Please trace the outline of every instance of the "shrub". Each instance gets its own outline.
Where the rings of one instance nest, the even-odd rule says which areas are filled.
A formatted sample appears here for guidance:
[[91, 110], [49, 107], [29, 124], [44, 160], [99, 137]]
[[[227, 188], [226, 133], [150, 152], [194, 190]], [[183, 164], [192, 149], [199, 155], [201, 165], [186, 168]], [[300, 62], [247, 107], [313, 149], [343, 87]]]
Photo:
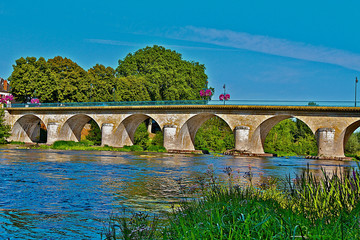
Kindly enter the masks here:
[[152, 152], [166, 152], [166, 150], [163, 146], [151, 145], [150, 145], [147, 150], [147, 151]]
[[132, 145], [130, 148], [131, 151], [136, 151], [134, 152], [139, 151], [144, 151], [144, 150], [141, 146], [137, 145]]

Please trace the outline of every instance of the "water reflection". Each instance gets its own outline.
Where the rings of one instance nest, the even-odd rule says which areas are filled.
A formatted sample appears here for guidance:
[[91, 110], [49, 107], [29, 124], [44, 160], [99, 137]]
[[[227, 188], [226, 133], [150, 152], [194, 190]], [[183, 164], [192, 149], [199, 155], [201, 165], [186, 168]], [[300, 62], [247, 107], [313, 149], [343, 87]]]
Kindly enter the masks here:
[[208, 165], [213, 164], [217, 174], [223, 174], [224, 167], [229, 166], [238, 172], [240, 177], [251, 168], [256, 178], [260, 173], [277, 177], [283, 177], [288, 174], [292, 177], [301, 172], [309, 164], [310, 171], [316, 174], [321, 173], [320, 167], [324, 167], [327, 172], [331, 172], [340, 167], [340, 171], [345, 167], [357, 165], [351, 162], [330, 161], [295, 158], [248, 158], [225, 156], [155, 154], [110, 152], [57, 151], [47, 150], [0, 149], [0, 236], [13, 239], [98, 239], [103, 225], [102, 221], [106, 221], [111, 213], [121, 212], [122, 208], [159, 211], [166, 210], [181, 197], [179, 186], [176, 180], [180, 178], [190, 181], [195, 179], [206, 171]]

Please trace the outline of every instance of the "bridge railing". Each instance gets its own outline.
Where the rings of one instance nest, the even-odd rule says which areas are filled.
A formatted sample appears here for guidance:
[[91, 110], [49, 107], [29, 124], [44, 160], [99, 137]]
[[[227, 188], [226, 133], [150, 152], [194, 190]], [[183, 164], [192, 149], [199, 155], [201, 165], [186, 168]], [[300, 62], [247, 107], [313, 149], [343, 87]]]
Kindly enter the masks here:
[[[7, 104], [6, 107], [16, 108], [33, 107], [92, 107], [115, 106], [148, 106], [171, 105], [227, 105], [262, 106], [307, 106], [312, 107], [316, 106], [337, 107], [354, 107], [356, 102], [352, 101], [294, 101], [260, 100], [229, 100], [225, 102], [218, 100], [179, 100], [175, 101], [139, 101], [117, 102], [77, 102], [55, 103], [17, 103]], [[360, 106], [360, 101], [355, 105]]]

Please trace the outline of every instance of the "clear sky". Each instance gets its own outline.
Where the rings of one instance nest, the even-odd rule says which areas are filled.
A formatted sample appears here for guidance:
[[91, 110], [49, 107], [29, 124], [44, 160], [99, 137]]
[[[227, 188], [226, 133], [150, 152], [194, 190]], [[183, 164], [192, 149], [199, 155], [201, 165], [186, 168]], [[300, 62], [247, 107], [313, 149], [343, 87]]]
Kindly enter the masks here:
[[209, 78], [209, 85], [215, 87], [216, 95], [221, 94], [224, 82], [233, 99], [286, 100], [354, 100], [355, 76], [360, 77], [360, 1], [321, 1], [291, 1], [287, 0], [281, 1], [244, 1], [240, 0], [232, 1], [154, 1], [144, 0], [130, 1], [108, 1], [78, 0], [46, 1], [0, 0], [0, 77], [9, 78], [16, 59], [28, 56], [51, 58], [59, 55], [73, 60], [86, 70], [98, 63], [116, 68], [119, 60], [141, 48], [157, 44], [177, 51], [187, 60], [200, 62], [206, 66], [206, 72]]

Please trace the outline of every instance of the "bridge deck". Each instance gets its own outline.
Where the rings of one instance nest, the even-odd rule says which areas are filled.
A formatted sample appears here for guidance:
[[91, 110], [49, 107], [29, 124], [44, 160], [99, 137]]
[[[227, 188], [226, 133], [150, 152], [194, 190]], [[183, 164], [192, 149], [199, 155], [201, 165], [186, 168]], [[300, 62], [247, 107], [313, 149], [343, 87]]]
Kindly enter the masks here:
[[262, 111], [260, 110], [271, 111], [271, 110], [278, 111], [288, 111], [329, 112], [360, 112], [360, 107], [345, 107], [303, 106], [271, 106], [249, 105], [152, 105], [144, 105], [132, 106], [130, 105], [124, 106], [63, 106], [59, 107], [55, 106], [47, 106], [43, 105], [41, 106], [19, 106], [13, 107], [13, 106], [5, 108], [10, 112], [27, 111], [37, 112], [40, 111], [42, 112], [47, 111], [61, 111], [84, 110], [174, 110], [193, 109], [191, 110], [199, 109], [206, 110], [204, 109], [215, 110], [255, 110]]
[[[352, 108], [356, 106], [354, 101], [287, 101], [276, 101], [254, 100], [231, 100], [227, 101], [213, 100], [183, 100], [181, 101], [144, 101], [122, 102], [79, 102], [57, 103], [19, 103], [13, 104], [6, 106], [9, 108], [23, 108], [27, 107], [36, 108], [60, 108], [73, 107], [77, 108], [84, 107], [120, 107], [141, 106], [139, 107], [152, 106], [200, 106], [204, 109], [204, 106], [225, 106], [229, 105], [234, 106], [240, 106], [244, 107], [247, 106], [272, 107], [277, 106], [286, 107], [335, 107]], [[357, 107], [360, 103], [356, 105]]]

